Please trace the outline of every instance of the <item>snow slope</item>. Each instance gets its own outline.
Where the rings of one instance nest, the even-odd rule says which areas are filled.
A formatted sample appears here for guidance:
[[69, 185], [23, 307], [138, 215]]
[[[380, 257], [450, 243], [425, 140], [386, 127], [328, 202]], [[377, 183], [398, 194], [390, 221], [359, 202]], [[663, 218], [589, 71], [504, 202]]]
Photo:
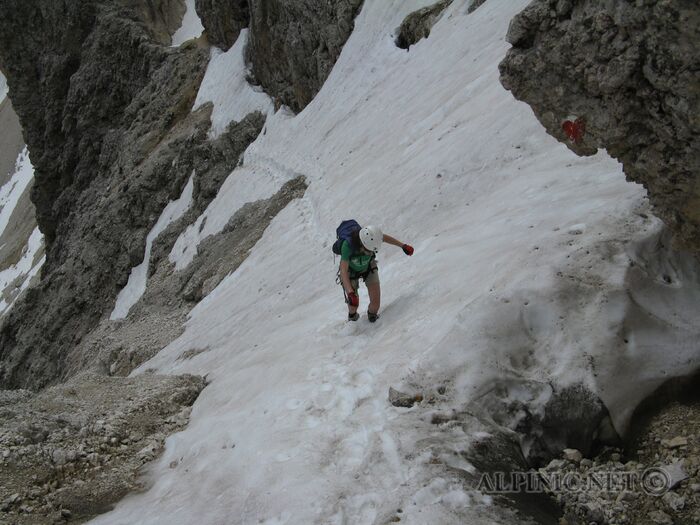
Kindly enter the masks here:
[[[37, 226], [33, 231], [22, 253], [20, 260], [15, 264], [1, 271], [0, 272], [0, 289], [5, 293], [9, 293], [11, 298], [9, 304], [4, 297], [0, 298], [0, 314], [3, 314], [12, 307], [17, 298], [31, 283], [32, 279], [36, 276], [43, 265], [46, 257], [43, 254], [38, 261], [35, 261], [37, 255], [43, 248], [43, 236]], [[7, 288], [12, 285], [12, 289]]]
[[[497, 64], [508, 49], [504, 38], [510, 18], [528, 4], [527, 0], [490, 0], [470, 15], [467, 0], [454, 1], [428, 37], [407, 51], [395, 47], [392, 33], [406, 15], [433, 0], [367, 0], [334, 70], [315, 100], [297, 117], [282, 109], [269, 118], [264, 131], [226, 182], [275, 179], [279, 185], [300, 172], [308, 177], [309, 190], [274, 219], [246, 261], [192, 310], [184, 334], [135, 372], [203, 374], [211, 382], [195, 403], [188, 428], [168, 439], [163, 456], [150, 468], [151, 489], [126, 498], [113, 511], [94, 520], [95, 524], [253, 524], [384, 524], [402, 508], [401, 523], [520, 523], [454, 474], [474, 469], [456, 454], [485, 430], [476, 423], [442, 429], [430, 424], [429, 408], [398, 409], [386, 402], [388, 388], [448, 386], [448, 408], [462, 408], [498, 380], [583, 382], [604, 398], [620, 428], [625, 426], [630, 407], [668, 376], [698, 367], [700, 360], [696, 349], [699, 289], [697, 266], [647, 255], [661, 224], [638, 213], [647, 208], [642, 188], [625, 182], [621, 167], [605, 154], [579, 159], [545, 133], [526, 105], [517, 102], [499, 85]], [[417, 248], [413, 258], [388, 245], [378, 257], [384, 298], [379, 323], [348, 323], [330, 247], [337, 222], [350, 217], [375, 225]], [[209, 207], [208, 218], [224, 225], [243, 199], [224, 186], [218, 204]], [[673, 286], [652, 279], [630, 291], [630, 258], [654, 272], [672, 271]], [[271, 189], [252, 191], [245, 199], [262, 198]], [[189, 359], [179, 358], [190, 349], [206, 350]]]
[[172, 46], [177, 47], [188, 40], [199, 37], [204, 30], [204, 28], [198, 15], [195, 8], [195, 0], [186, 0], [186, 11], [181, 26], [172, 37]]
[[[0, 310], [0, 314], [5, 313], [12, 305], [20, 293], [28, 286], [43, 264], [45, 257], [35, 260], [43, 249], [43, 237], [37, 226], [32, 232], [21, 254], [19, 261], [0, 271]], [[28, 189], [33, 180], [34, 170], [30, 160], [26, 146], [17, 158], [14, 174], [10, 178], [0, 189], [0, 237], [9, 226], [12, 217], [22, 196]]]

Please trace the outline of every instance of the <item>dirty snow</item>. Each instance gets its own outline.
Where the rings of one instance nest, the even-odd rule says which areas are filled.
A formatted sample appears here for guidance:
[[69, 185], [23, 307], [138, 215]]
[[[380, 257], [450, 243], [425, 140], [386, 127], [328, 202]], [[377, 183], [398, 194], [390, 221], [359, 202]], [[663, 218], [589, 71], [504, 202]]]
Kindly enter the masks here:
[[[492, 500], [462, 482], [456, 470], [474, 471], [457, 453], [488, 429], [457, 426], [442, 431], [429, 423], [429, 408], [398, 409], [387, 403], [387, 388], [429, 388], [446, 384], [452, 408], [462, 408], [496, 378], [529, 378], [565, 384], [582, 381], [601, 394], [621, 428], [630, 408], [667, 376], [697, 367], [700, 361], [696, 347], [700, 281], [696, 263], [654, 258], [653, 241], [661, 223], [636, 213], [647, 206], [642, 188], [626, 182], [619, 164], [604, 154], [580, 159], [545, 133], [529, 109], [500, 87], [497, 65], [509, 46], [503, 40], [510, 20], [529, 0], [491, 0], [467, 15], [468, 0], [456, 0], [426, 38], [406, 52], [395, 46], [392, 33], [407, 14], [433, 1], [367, 0], [333, 72], [314, 101], [295, 118], [282, 109], [268, 119], [265, 132], [246, 152], [244, 166], [232, 172], [217, 201], [206, 210], [206, 224], [224, 225], [243, 200], [258, 198], [299, 172], [311, 183], [304, 198], [293, 202], [274, 219], [245, 262], [192, 310], [184, 334], [135, 372], [203, 374], [211, 382], [195, 403], [188, 428], [168, 438], [163, 456], [150, 468], [150, 489], [130, 496], [93, 523], [385, 524], [401, 508], [401, 523], [507, 523]], [[388, 245], [379, 256], [383, 306], [379, 323], [348, 323], [330, 247], [337, 222], [348, 217], [375, 224], [416, 248], [413, 258]], [[640, 263], [652, 280], [636, 288], [629, 274], [630, 259]], [[178, 264], [185, 265], [197, 237], [187, 243]], [[205, 350], [191, 359], [179, 359], [191, 349]], [[655, 277], [669, 271], [672, 285]]]
[[186, 12], [183, 18], [182, 24], [172, 37], [172, 46], [176, 47], [189, 40], [200, 36], [204, 30], [204, 28], [198, 15], [195, 8], [195, 0], [186, 0]]
[[123, 319], [127, 316], [130, 309], [138, 301], [145, 291], [151, 251], [153, 242], [168, 225], [182, 217], [189, 207], [192, 201], [194, 184], [193, 180], [195, 175], [193, 171], [179, 198], [168, 203], [161, 214], [158, 220], [147, 236], [144, 258], [140, 264], [132, 269], [127, 283], [118, 295], [114, 308], [110, 316], [111, 320]]

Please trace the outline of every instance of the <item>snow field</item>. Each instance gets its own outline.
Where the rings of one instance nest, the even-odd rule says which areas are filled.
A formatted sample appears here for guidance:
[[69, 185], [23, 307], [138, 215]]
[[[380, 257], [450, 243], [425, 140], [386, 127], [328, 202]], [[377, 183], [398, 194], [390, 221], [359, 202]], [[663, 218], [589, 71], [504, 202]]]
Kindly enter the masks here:
[[204, 28], [198, 15], [195, 8], [195, 0], [185, 0], [186, 6], [186, 11], [181, 26], [172, 37], [172, 46], [176, 47], [191, 39], [199, 37], [204, 30]]
[[[39, 252], [43, 247], [43, 236], [37, 227], [33, 231], [23, 249], [19, 260], [14, 264], [0, 271], [0, 292], [9, 295], [0, 298], [0, 315], [9, 310], [20, 293], [29, 286], [31, 279], [38, 273], [45, 260], [44, 256], [38, 261], [34, 260]], [[14, 174], [10, 178], [0, 189], [0, 236], [5, 232], [20, 199], [33, 181], [34, 171], [26, 146], [17, 158]]]
[[[507, 49], [504, 37], [509, 21], [528, 1], [491, 0], [467, 15], [468, 0], [456, 0], [426, 38], [406, 52], [394, 46], [393, 32], [406, 15], [432, 1], [367, 0], [336, 66], [315, 100], [297, 117], [282, 109], [267, 119], [266, 130], [247, 150], [243, 167], [236, 169], [193, 230], [215, 234], [245, 201], [266, 197], [296, 173], [307, 175], [310, 189], [276, 216], [245, 262], [192, 310], [184, 333], [136, 372], [205, 374], [210, 383], [195, 403], [188, 428], [168, 438], [164, 455], [150, 468], [151, 489], [129, 497], [93, 523], [382, 524], [401, 507], [401, 523], [509, 523], [489, 498], [462, 484], [458, 476], [430, 461], [436, 455], [455, 468], [470, 472], [475, 468], [449, 451], [462, 450], [485, 430], [478, 426], [445, 430], [429, 424], [427, 408], [393, 408], [386, 400], [389, 386], [410, 389], [449, 384], [449, 407], [461, 408], [496, 380], [539, 379], [565, 384], [582, 381], [598, 391], [622, 426], [631, 406], [662, 380], [652, 355], [666, 354], [665, 375], [698, 365], [688, 343], [695, 324], [688, 318], [677, 341], [667, 335], [668, 323], [653, 330], [656, 345], [635, 344], [610, 357], [611, 343], [629, 318], [630, 302], [625, 300], [629, 259], [638, 245], [660, 228], [657, 221], [646, 225], [634, 212], [645, 205], [642, 188], [626, 183], [620, 166], [605, 154], [579, 159], [545, 133], [530, 111], [500, 86], [497, 66]], [[383, 307], [379, 323], [348, 323], [330, 248], [337, 223], [353, 216], [363, 224], [373, 223], [417, 249], [412, 258], [387, 245], [379, 255]], [[687, 294], [686, 306], [698, 295], [692, 267], [676, 271], [683, 285], [668, 292], [662, 316], [675, 317], [679, 294]], [[186, 266], [202, 237], [187, 231], [174, 252], [179, 269]], [[239, 112], [225, 82], [218, 87], [224, 114]], [[622, 240], [636, 230], [640, 241], [626, 254]], [[653, 286], [639, 293], [653, 303], [659, 292]], [[180, 358], [185, 350], [207, 350], [188, 360]], [[528, 399], [529, 392], [513, 390], [513, 395]], [[363, 289], [360, 312], [368, 302]], [[606, 363], [595, 371], [590, 361]], [[635, 378], [648, 378], [641, 389]]]
[[27, 148], [25, 147], [18, 157], [16, 163], [15, 172], [7, 183], [0, 188], [0, 235], [5, 231], [15, 208], [19, 200], [33, 179], [34, 173], [33, 167], [30, 160]]

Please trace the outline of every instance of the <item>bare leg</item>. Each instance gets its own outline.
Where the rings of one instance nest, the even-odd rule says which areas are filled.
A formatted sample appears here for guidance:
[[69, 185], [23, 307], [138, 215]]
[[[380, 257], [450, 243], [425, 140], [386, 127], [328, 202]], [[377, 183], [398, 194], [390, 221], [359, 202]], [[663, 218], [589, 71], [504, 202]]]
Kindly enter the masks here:
[[375, 282], [367, 285], [370, 302], [368, 308], [368, 312], [375, 314], [378, 313], [380, 306], [381, 291], [379, 282]]

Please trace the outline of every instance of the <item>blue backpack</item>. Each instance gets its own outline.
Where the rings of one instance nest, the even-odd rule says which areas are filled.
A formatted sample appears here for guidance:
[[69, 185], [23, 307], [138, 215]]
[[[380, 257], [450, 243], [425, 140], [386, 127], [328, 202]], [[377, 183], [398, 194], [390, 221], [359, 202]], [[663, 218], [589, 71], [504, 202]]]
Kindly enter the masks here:
[[336, 230], [337, 238], [332, 247], [333, 254], [341, 255], [341, 249], [343, 241], [347, 241], [353, 251], [357, 248], [352, 243], [352, 236], [355, 231], [359, 231], [361, 227], [356, 221], [351, 219], [351, 220], [343, 220]]

